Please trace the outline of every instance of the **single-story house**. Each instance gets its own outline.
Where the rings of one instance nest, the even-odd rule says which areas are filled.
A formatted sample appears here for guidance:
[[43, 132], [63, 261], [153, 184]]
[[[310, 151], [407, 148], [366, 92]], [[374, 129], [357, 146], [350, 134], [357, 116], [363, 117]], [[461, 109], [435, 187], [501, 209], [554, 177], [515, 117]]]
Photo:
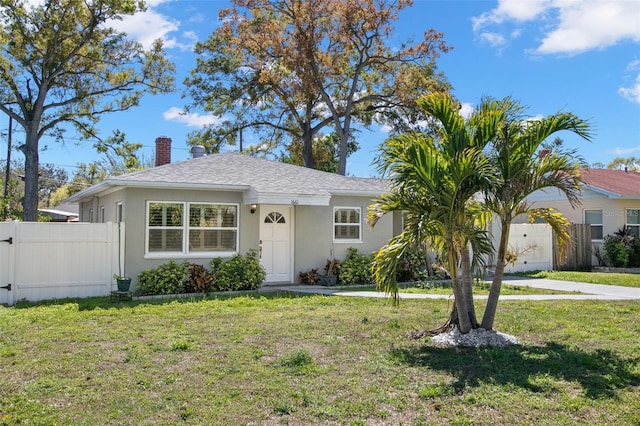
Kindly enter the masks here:
[[555, 189], [540, 190], [533, 194], [528, 199], [534, 207], [552, 207], [563, 213], [571, 223], [590, 225], [592, 242], [595, 246], [601, 245], [605, 237], [626, 226], [636, 235], [640, 235], [640, 173], [624, 170], [596, 169], [583, 169], [582, 174], [583, 183], [581, 198], [582, 204], [573, 209], [565, 196]]
[[53, 222], [78, 222], [78, 204], [62, 204], [49, 208], [39, 208], [38, 210], [40, 214], [49, 218]]
[[207, 266], [212, 258], [225, 258], [254, 249], [260, 253], [260, 260], [267, 272], [266, 284], [296, 282], [299, 272], [323, 267], [327, 258], [344, 259], [349, 246], [367, 254], [379, 249], [396, 233], [400, 232], [401, 215], [387, 215], [372, 229], [366, 225], [367, 209], [373, 199], [386, 191], [386, 183], [380, 179], [348, 177], [236, 153], [202, 155], [200, 150], [192, 150], [195, 158], [171, 164], [171, 138], [161, 137], [156, 139], [156, 167], [107, 179], [72, 196], [67, 202], [78, 203], [80, 222], [125, 222], [125, 274], [135, 279], [142, 270], [157, 266], [170, 260], [195, 262]]

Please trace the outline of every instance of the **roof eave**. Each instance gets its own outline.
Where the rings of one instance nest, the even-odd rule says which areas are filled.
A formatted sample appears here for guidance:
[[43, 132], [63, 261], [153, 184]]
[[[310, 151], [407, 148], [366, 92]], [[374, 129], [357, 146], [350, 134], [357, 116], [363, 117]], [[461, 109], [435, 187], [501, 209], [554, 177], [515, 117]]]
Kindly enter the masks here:
[[384, 190], [332, 190], [329, 192], [333, 195], [346, 196], [358, 196], [377, 197], [388, 191]]
[[600, 193], [607, 196], [610, 199], [628, 198], [632, 198], [633, 197], [625, 196], [622, 194], [616, 193], [612, 191], [609, 191], [599, 187], [584, 183], [585, 187], [592, 190], [592, 191]]
[[192, 190], [209, 190], [232, 191], [246, 191], [251, 188], [247, 185], [210, 184], [189, 183], [156, 181], [135, 181], [112, 179], [108, 179], [79, 192], [68, 198], [65, 202], [70, 203], [77, 203], [89, 198], [107, 193], [119, 188], [146, 188], [150, 189], [157, 188], [165, 188]]

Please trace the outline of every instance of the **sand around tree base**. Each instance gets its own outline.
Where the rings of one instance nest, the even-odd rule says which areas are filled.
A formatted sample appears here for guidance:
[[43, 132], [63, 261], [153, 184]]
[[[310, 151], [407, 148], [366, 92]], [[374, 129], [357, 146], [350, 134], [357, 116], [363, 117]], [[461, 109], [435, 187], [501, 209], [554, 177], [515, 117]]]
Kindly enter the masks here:
[[459, 346], [468, 347], [502, 347], [519, 344], [518, 339], [514, 336], [495, 331], [496, 330], [472, 329], [468, 334], [461, 334], [457, 328], [453, 330], [431, 337], [431, 341], [435, 346], [442, 347], [455, 347]]

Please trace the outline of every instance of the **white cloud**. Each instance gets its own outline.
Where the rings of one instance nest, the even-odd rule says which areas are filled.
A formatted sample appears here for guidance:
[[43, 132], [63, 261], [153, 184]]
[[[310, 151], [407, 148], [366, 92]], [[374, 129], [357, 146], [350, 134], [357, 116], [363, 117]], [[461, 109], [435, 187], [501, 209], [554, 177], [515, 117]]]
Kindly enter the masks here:
[[196, 33], [192, 31], [187, 31], [182, 34], [183, 42], [179, 41], [175, 38], [164, 38], [164, 47], [168, 49], [177, 48], [183, 51], [191, 51], [195, 46], [198, 40]]
[[391, 133], [393, 131], [393, 127], [389, 125], [385, 124], [386, 125], [382, 125], [380, 129], [381, 132], [387, 134]]
[[617, 147], [615, 148], [611, 151], [610, 152], [617, 156], [626, 156], [633, 153], [638, 152], [640, 151], [640, 146], [635, 146], [637, 147], [627, 148], [623, 148]]
[[640, 73], [630, 87], [623, 87], [618, 89], [618, 93], [630, 101], [636, 103], [640, 105]]
[[181, 108], [173, 107], [163, 113], [164, 120], [186, 124], [189, 127], [203, 127], [207, 125], [218, 123], [225, 120], [220, 117], [209, 115], [202, 115], [195, 113], [186, 113]]
[[[183, 35], [185, 42], [179, 42], [176, 38], [168, 37], [169, 34], [178, 31], [180, 26], [180, 21], [169, 18], [153, 9], [160, 5], [174, 0], [146, 0], [147, 10], [131, 16], [124, 16], [122, 20], [116, 20], [108, 22], [108, 25], [119, 31], [127, 33], [132, 38], [141, 43], [145, 49], [150, 48], [155, 40], [159, 38], [163, 40], [166, 48], [179, 48], [182, 50], [191, 50], [197, 39], [194, 33], [186, 31]], [[44, 5], [45, 0], [26, 0], [27, 5], [33, 7]]]
[[[540, 45], [530, 51], [540, 54], [562, 54], [573, 55], [596, 49], [602, 49], [614, 45], [623, 40], [630, 40], [640, 43], [640, 26], [637, 21], [640, 14], [640, 2], [625, 0], [542, 0], [538, 1], [500, 0], [496, 8], [473, 19], [473, 28], [480, 39], [485, 41], [500, 40], [499, 33], [493, 27], [509, 24], [521, 25], [527, 22], [533, 22], [544, 32]], [[510, 30], [502, 28], [505, 34], [509, 33], [512, 38], [521, 34], [522, 29]], [[508, 37], [504, 35], [504, 43], [508, 42]], [[492, 25], [491, 31], [484, 29]], [[504, 44], [491, 44], [499, 47]]]
[[511, 0], [499, 0], [498, 7], [488, 12], [484, 13], [478, 17], [472, 18], [473, 28], [475, 32], [480, 31], [481, 28], [492, 24], [501, 24], [507, 21], [514, 20], [518, 22], [524, 22], [534, 19], [544, 12], [548, 8], [551, 1], [547, 0], [533, 1]]
[[481, 41], [487, 43], [495, 48], [499, 48], [504, 46], [508, 43], [506, 37], [498, 33], [492, 32], [483, 32], [478, 36]]
[[536, 49], [537, 53], [548, 54], [559, 53], [576, 54], [595, 49], [602, 49], [613, 45], [622, 40], [632, 40], [640, 43], [640, 3], [633, 1], [587, 1], [573, 2], [559, 9], [559, 22], [556, 28], [547, 34], [540, 46]]
[[163, 39], [166, 45], [170, 44], [172, 39], [168, 38], [167, 35], [178, 30], [180, 25], [179, 21], [167, 18], [166, 16], [156, 12], [150, 8], [146, 11], [134, 15], [125, 17], [122, 21], [113, 21], [108, 24], [118, 31], [124, 32], [130, 37], [141, 43], [148, 50], [156, 39]]
[[465, 118], [469, 118], [472, 114], [474, 110], [474, 108], [472, 104], [468, 103], [462, 103], [459, 111], [459, 115]]

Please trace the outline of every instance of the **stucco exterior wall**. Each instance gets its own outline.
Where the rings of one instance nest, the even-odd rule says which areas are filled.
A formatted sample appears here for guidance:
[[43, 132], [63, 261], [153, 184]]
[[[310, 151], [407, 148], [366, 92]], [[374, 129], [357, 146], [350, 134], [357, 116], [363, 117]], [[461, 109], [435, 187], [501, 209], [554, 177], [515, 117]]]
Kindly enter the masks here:
[[[330, 206], [312, 206], [296, 205], [293, 210], [295, 228], [292, 237], [294, 241], [294, 252], [293, 281], [297, 282], [299, 272], [315, 268], [323, 268], [326, 260], [332, 256], [340, 260], [345, 258], [349, 247], [357, 248], [359, 252], [369, 254], [386, 244], [393, 235], [394, 229], [400, 223], [398, 218], [391, 214], [382, 218], [373, 230], [366, 223], [367, 210], [372, 198], [363, 197], [333, 196]], [[91, 207], [94, 211], [94, 223], [100, 219], [96, 214], [104, 205], [105, 213], [105, 220], [115, 222], [117, 213], [117, 204], [122, 203], [122, 219], [126, 224], [126, 250], [125, 273], [133, 278], [132, 285], [135, 289], [138, 274], [144, 270], [158, 266], [170, 260], [195, 262], [208, 267], [211, 257], [187, 257], [145, 258], [146, 201], [176, 201], [222, 203], [239, 203], [239, 252], [243, 254], [252, 249], [258, 250], [260, 245], [260, 213], [251, 214], [249, 205], [242, 204], [242, 193], [236, 192], [168, 189], [153, 189], [123, 188], [102, 197], [97, 197], [80, 205], [81, 221], [88, 221], [88, 212]], [[333, 235], [333, 207], [359, 207], [361, 211], [361, 242], [334, 242]]]
[[144, 270], [158, 266], [170, 260], [194, 262], [208, 267], [211, 257], [207, 256], [200, 257], [194, 256], [176, 258], [171, 256], [164, 258], [145, 259], [145, 251], [146, 201], [178, 201], [221, 203], [239, 203], [239, 223], [241, 227], [239, 234], [239, 252], [244, 253], [251, 249], [257, 250], [259, 246], [258, 230], [259, 224], [257, 215], [250, 214], [250, 206], [242, 205], [242, 194], [237, 192], [159, 189], [124, 188], [102, 197], [95, 197], [90, 203], [82, 203], [80, 208], [83, 213], [80, 220], [87, 221], [89, 208], [94, 208], [94, 221], [96, 221], [95, 211], [101, 206], [105, 206], [105, 216], [108, 221], [116, 221], [117, 203], [123, 203], [122, 219], [127, 225], [127, 232], [125, 246], [126, 255], [125, 268], [125, 273], [133, 278], [132, 284], [135, 288], [138, 274]]
[[[603, 222], [603, 237], [614, 233], [626, 224], [626, 209], [640, 209], [640, 200], [620, 199], [611, 199], [604, 197], [598, 198], [582, 198], [582, 204], [573, 209], [567, 200], [547, 201], [537, 201], [532, 204], [532, 208], [554, 208], [563, 213], [571, 223], [584, 223], [585, 214], [585, 210], [602, 210]], [[522, 215], [513, 223], [527, 223], [527, 217]]]
[[[333, 196], [331, 200], [330, 206], [296, 206], [295, 211], [296, 220], [294, 273], [296, 281], [300, 272], [309, 270], [313, 268], [319, 268], [322, 274], [327, 259], [335, 258], [341, 261], [344, 260], [350, 247], [356, 248], [360, 253], [370, 254], [386, 244], [393, 235], [394, 225], [393, 215], [389, 214], [384, 217], [372, 229], [366, 224], [367, 210], [372, 201], [369, 197], [360, 197]], [[361, 212], [361, 242], [344, 242], [334, 241], [333, 212], [333, 207], [359, 207]]]

